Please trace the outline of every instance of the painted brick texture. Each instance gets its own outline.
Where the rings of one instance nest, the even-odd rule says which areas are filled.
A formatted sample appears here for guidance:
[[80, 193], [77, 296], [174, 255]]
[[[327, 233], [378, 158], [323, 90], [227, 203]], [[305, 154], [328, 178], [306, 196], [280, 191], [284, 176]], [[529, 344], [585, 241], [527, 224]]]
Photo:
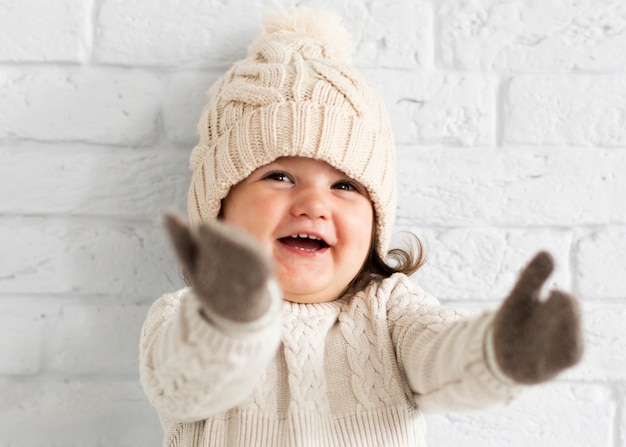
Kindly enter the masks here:
[[[378, 88], [388, 106], [398, 146], [399, 198], [397, 230], [414, 230], [427, 244], [430, 262], [413, 279], [445, 302], [475, 310], [496, 307], [524, 264], [539, 248], [551, 251], [558, 267], [548, 286], [570, 290], [582, 299], [587, 350], [583, 363], [549, 384], [534, 388], [510, 406], [477, 413], [427, 416], [429, 447], [563, 446], [574, 447], [626, 447], [626, 60], [626, 7], [623, 1], [565, 0], [321, 0], [296, 3], [331, 8], [343, 14], [355, 38], [353, 61]], [[137, 372], [139, 331], [149, 305], [159, 296], [184, 284], [160, 222], [165, 210], [184, 211], [189, 177], [187, 158], [196, 140], [195, 128], [209, 85], [234, 61], [243, 56], [268, 6], [292, 6], [296, 1], [174, 0], [0, 0], [0, 447], [160, 446], [162, 434], [158, 419], [140, 389]]]

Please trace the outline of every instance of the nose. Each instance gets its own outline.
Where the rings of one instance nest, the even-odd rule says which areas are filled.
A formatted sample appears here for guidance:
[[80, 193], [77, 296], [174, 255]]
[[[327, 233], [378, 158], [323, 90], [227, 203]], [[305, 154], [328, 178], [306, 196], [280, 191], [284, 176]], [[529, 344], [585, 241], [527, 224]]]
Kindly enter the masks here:
[[309, 187], [299, 189], [295, 195], [291, 208], [291, 214], [296, 217], [306, 217], [310, 219], [328, 219], [330, 216], [331, 205], [329, 192], [318, 186], [307, 186]]

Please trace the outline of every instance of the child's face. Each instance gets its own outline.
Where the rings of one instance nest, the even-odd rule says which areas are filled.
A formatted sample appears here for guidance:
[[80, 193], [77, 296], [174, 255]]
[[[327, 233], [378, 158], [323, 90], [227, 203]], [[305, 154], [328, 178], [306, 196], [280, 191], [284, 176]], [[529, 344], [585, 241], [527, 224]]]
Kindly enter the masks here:
[[[368, 254], [371, 243], [374, 218], [372, 204], [364, 187], [327, 163], [308, 158], [284, 157], [258, 169], [231, 190], [222, 203], [222, 215], [224, 221], [252, 235], [270, 252], [275, 262], [276, 276], [287, 300], [300, 303], [315, 303], [332, 301], [339, 296], [359, 272]], [[304, 234], [310, 237], [293, 237]], [[322, 240], [309, 239], [315, 237]]]

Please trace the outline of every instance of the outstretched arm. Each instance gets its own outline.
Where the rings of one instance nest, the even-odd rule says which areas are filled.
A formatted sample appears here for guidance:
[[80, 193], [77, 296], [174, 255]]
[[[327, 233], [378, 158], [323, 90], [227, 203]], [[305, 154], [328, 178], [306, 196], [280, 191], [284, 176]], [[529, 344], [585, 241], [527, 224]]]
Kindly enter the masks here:
[[422, 410], [428, 412], [475, 409], [508, 402], [518, 394], [521, 386], [539, 383], [549, 380], [563, 370], [579, 362], [583, 351], [580, 311], [576, 299], [562, 292], [554, 290], [546, 300], [540, 299], [540, 289], [552, 271], [553, 264], [551, 256], [542, 252], [537, 255], [523, 271], [512, 291], [498, 310], [467, 318], [452, 316], [438, 304], [418, 305], [414, 310], [394, 311], [400, 316], [395, 323], [394, 335], [397, 343], [398, 358], [405, 370], [409, 383]]
[[240, 403], [250, 395], [273, 356], [280, 342], [281, 297], [278, 287], [272, 278], [269, 260], [248, 237], [220, 224], [202, 225], [194, 230], [176, 216], [166, 216], [166, 225], [191, 288], [174, 294], [165, 295], [152, 306], [142, 331], [140, 359], [141, 382], [147, 395], [164, 421], [178, 422], [199, 420], [224, 411]]

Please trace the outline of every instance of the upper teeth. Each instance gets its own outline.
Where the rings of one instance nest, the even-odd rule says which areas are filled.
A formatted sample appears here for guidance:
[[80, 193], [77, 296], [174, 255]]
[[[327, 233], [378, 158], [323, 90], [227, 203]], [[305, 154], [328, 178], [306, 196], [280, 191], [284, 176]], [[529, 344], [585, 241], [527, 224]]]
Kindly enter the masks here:
[[321, 239], [315, 236], [306, 234], [296, 234], [298, 235], [293, 235], [289, 237], [296, 238], [306, 238], [316, 240], [321, 240]]

